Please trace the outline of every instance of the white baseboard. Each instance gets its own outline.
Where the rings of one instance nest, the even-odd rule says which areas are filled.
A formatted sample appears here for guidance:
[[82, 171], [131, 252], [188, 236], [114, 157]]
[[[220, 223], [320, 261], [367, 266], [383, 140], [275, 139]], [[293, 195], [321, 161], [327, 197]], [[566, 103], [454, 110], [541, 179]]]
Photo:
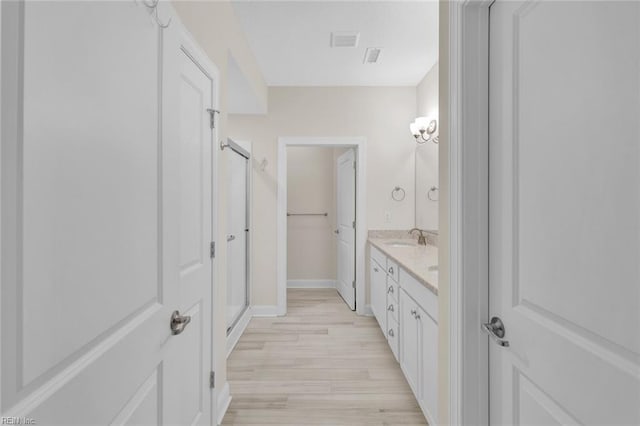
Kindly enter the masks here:
[[336, 280], [328, 280], [287, 280], [287, 288], [336, 288]]
[[252, 317], [273, 317], [278, 316], [278, 305], [253, 305], [252, 308]]
[[365, 305], [365, 307], [363, 313], [364, 316], [374, 316], [374, 313], [371, 307], [371, 305]]
[[231, 332], [227, 337], [227, 355], [227, 359], [231, 353], [248, 325], [253, 315], [252, 312], [252, 307], [248, 307], [242, 315], [231, 331]]
[[217, 425], [221, 425], [224, 417], [228, 409], [231, 402], [230, 388], [228, 382], [225, 383], [221, 390], [219, 391], [217, 399]]

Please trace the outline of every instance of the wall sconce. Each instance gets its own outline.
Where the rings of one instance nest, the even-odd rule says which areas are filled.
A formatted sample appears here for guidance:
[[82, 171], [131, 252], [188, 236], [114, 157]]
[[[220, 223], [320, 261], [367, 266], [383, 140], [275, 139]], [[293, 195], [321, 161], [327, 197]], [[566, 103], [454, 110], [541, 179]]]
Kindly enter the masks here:
[[414, 122], [410, 124], [410, 130], [415, 138], [417, 143], [422, 144], [426, 143], [428, 141], [438, 144], [439, 140], [437, 135], [435, 135], [437, 128], [437, 120], [432, 118], [424, 117], [417, 117]]

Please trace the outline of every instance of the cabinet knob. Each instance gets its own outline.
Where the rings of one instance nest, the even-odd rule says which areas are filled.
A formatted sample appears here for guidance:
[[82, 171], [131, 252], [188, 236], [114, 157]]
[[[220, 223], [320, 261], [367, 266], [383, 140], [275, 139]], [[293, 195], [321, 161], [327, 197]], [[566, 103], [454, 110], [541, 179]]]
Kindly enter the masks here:
[[388, 293], [394, 293], [394, 289], [391, 285], [388, 289]]
[[417, 313], [416, 309], [413, 309], [410, 311], [411, 315], [415, 317], [417, 314]]
[[389, 305], [388, 307], [388, 311], [394, 312], [394, 307], [393, 305]]
[[394, 269], [393, 267], [389, 267], [388, 271], [389, 271], [390, 274], [394, 274]]
[[379, 272], [379, 269], [375, 267], [373, 268], [374, 270], [374, 272]]
[[388, 336], [394, 337], [394, 333], [393, 329], [389, 329], [388, 334], [390, 335]]

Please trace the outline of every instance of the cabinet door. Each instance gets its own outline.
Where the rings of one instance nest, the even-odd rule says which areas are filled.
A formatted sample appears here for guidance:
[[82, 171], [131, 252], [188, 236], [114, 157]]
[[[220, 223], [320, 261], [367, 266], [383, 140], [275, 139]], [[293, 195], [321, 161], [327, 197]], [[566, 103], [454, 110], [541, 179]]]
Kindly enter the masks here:
[[370, 260], [370, 271], [371, 293], [371, 308], [382, 330], [386, 334], [386, 275], [384, 271], [372, 257]]
[[420, 399], [419, 390], [419, 363], [421, 347], [419, 341], [419, 330], [417, 317], [418, 307], [414, 301], [409, 297], [405, 291], [400, 289], [400, 364], [407, 380], [417, 399]]
[[426, 412], [430, 424], [437, 424], [437, 410], [438, 402], [437, 398], [438, 378], [437, 362], [438, 350], [438, 325], [423, 309], [418, 308], [418, 322], [420, 338], [420, 342], [422, 349], [420, 360], [420, 373], [421, 377], [420, 386], [421, 389], [419, 399], [421, 405]]

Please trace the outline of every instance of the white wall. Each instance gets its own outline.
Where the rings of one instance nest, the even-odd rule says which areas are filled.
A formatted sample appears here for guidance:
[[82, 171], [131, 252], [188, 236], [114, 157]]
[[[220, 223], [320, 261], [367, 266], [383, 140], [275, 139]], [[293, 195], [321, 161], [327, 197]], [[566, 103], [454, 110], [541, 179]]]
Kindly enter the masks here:
[[[415, 142], [408, 129], [408, 125], [416, 116], [416, 87], [363, 87], [309, 88], [279, 87], [269, 89], [269, 114], [264, 116], [248, 115], [229, 115], [229, 129], [236, 138], [253, 141], [254, 156], [259, 163], [265, 157], [269, 163], [265, 171], [254, 170], [254, 276], [261, 278], [254, 281], [251, 303], [259, 305], [273, 305], [277, 304], [276, 261], [277, 138], [284, 136], [320, 137], [361, 136], [367, 139], [367, 208], [369, 229], [408, 229], [414, 226], [414, 168]], [[406, 198], [402, 203], [391, 200], [390, 192], [397, 184], [406, 190]], [[390, 220], [385, 220], [385, 212], [389, 212]]]
[[329, 216], [288, 216], [287, 247], [287, 276], [288, 280], [336, 280], [336, 240], [334, 232], [336, 219], [334, 169], [334, 148], [320, 147], [288, 147], [287, 152], [288, 190], [287, 194], [288, 212], [297, 213], [318, 213], [327, 212]]
[[[433, 230], [438, 230], [438, 202], [427, 199], [427, 193], [432, 186], [439, 186], [438, 145], [431, 142], [427, 142], [416, 146], [416, 226], [422, 229]], [[437, 62], [426, 75], [417, 87], [417, 115], [422, 116], [438, 118], [439, 88], [439, 68]], [[432, 193], [432, 198], [437, 198], [439, 193]]]

